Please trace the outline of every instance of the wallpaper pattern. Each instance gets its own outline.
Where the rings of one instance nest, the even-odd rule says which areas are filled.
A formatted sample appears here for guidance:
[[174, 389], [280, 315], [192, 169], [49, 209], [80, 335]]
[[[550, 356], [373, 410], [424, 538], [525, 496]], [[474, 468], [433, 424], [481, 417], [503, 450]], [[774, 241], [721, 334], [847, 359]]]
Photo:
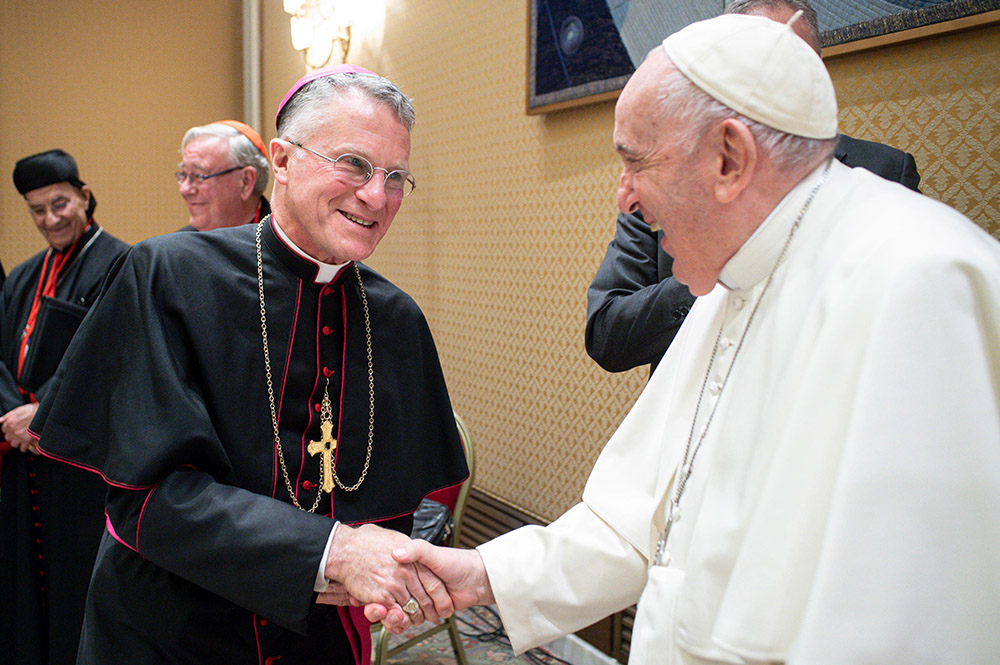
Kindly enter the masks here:
[[[418, 115], [410, 161], [419, 185], [370, 263], [406, 288], [424, 309], [435, 335], [455, 407], [464, 415], [478, 447], [477, 485], [552, 520], [579, 499], [591, 465], [647, 380], [645, 368], [612, 376], [588, 358], [583, 346], [586, 290], [612, 235], [619, 164], [612, 147], [613, 103], [601, 103], [541, 116], [524, 113], [526, 3], [464, 3], [411, 0], [388, 7], [384, 48], [370, 59], [414, 97]], [[829, 62], [840, 97], [842, 126], [847, 133], [896, 145], [914, 153], [923, 177], [923, 192], [953, 205], [1000, 238], [1000, 97], [1000, 27], [992, 27], [878, 51], [845, 56]]]
[[913, 152], [922, 176], [921, 191], [961, 211], [1000, 240], [1000, 38], [1000, 25], [992, 27], [834, 59], [827, 63], [837, 87], [842, 132], [887, 143]]

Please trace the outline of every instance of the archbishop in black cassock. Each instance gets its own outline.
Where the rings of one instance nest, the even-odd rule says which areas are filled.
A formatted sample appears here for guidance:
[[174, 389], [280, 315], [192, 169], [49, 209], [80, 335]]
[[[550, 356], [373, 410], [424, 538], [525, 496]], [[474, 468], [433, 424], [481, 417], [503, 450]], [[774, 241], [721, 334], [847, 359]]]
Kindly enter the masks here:
[[[172, 234], [137, 244], [69, 350], [56, 399], [44, 402], [32, 425], [44, 453], [101, 473], [108, 485], [108, 522], [89, 595], [80, 663], [256, 662], [281, 655], [281, 664], [361, 661], [368, 628], [360, 613], [313, 603], [313, 584], [333, 518], [349, 524], [373, 522], [408, 533], [421, 498], [461, 483], [467, 470], [437, 354], [425, 319], [412, 299], [372, 270], [359, 264], [370, 313], [375, 395], [374, 439], [367, 475], [359, 490], [324, 496], [315, 515], [292, 507], [274, 445], [263, 361], [254, 225], [197, 234]], [[328, 376], [334, 423], [339, 424], [336, 470], [344, 484], [355, 484], [365, 466], [370, 408], [364, 312], [353, 264], [344, 267], [330, 284], [315, 283], [316, 266], [276, 235], [270, 218], [263, 224], [261, 244], [270, 360], [285, 465], [301, 506], [312, 506], [319, 481], [319, 459], [303, 454], [309, 442], [320, 438], [319, 411]]]

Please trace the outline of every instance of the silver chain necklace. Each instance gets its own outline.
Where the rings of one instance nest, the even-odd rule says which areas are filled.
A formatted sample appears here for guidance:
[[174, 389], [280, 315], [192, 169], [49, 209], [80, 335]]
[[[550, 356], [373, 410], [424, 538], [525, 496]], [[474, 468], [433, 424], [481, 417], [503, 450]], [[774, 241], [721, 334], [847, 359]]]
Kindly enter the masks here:
[[673, 498], [669, 502], [666, 524], [657, 541], [653, 564], [667, 566], [670, 562], [670, 555], [666, 545], [673, 525], [680, 520], [679, 504], [693, 469], [693, 464], [705, 438], [748, 332], [759, 307], [778, 269], [782, 263], [792, 239], [812, 201], [820, 188], [824, 184], [830, 168], [829, 162], [803, 205], [789, 232], [781, 251], [752, 310], [735, 349], [732, 360], [720, 387], [714, 404], [692, 450], [700, 409], [718, 351], [724, 325], [720, 326], [700, 392], [682, 460], [677, 470], [677, 479]]
[[[329, 436], [328, 430], [332, 430], [332, 412], [327, 388], [324, 389], [323, 409], [321, 415], [321, 425], [324, 435], [320, 442], [312, 442], [308, 448], [310, 454], [322, 454], [317, 494], [314, 504], [306, 511], [312, 513], [317, 509], [324, 491], [332, 494], [331, 478], [342, 490], [350, 492], [358, 489], [364, 481], [368, 471], [372, 452], [374, 423], [374, 385], [370, 317], [366, 294], [356, 261], [353, 265], [359, 286], [363, 307], [365, 324], [369, 391], [369, 422], [366, 458], [360, 478], [352, 487], [345, 486], [338, 477], [332, 461], [332, 452], [336, 447], [336, 440]], [[257, 225], [255, 237], [262, 337], [266, 376], [266, 383], [275, 445], [286, 488], [294, 506], [302, 510], [307, 510], [300, 505], [290, 480], [283, 454], [273, 393], [272, 375], [270, 367], [263, 279], [261, 240], [261, 230], [267, 218]], [[329, 442], [330, 446], [320, 445]]]

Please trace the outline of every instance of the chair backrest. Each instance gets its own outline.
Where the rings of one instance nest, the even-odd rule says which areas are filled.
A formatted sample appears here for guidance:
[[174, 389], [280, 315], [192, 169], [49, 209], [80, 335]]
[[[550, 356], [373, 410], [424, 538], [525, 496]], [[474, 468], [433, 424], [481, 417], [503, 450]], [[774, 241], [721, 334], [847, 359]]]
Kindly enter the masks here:
[[453, 513], [454, 528], [452, 534], [452, 545], [458, 545], [466, 501], [474, 481], [475, 471], [475, 457], [472, 437], [464, 421], [458, 413], [454, 412], [457, 427], [465, 454], [469, 473], [468, 479], [461, 485]]

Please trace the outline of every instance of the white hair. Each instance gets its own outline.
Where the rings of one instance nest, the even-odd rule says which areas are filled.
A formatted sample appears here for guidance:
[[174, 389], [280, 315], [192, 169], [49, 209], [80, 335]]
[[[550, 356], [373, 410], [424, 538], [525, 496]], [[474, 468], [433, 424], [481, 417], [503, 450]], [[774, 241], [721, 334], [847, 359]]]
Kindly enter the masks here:
[[189, 142], [195, 138], [207, 136], [214, 137], [226, 142], [231, 163], [238, 167], [253, 166], [258, 175], [253, 190], [253, 195], [262, 196], [267, 186], [270, 172], [268, 160], [252, 142], [240, 132], [229, 125], [214, 123], [207, 125], [192, 127], [183, 136], [181, 148], [182, 152]]
[[301, 88], [287, 103], [280, 112], [277, 124], [278, 136], [284, 138], [292, 137], [300, 141], [307, 139], [315, 128], [322, 126], [326, 118], [328, 105], [331, 100], [350, 91], [355, 91], [391, 109], [409, 132], [415, 124], [415, 113], [411, 100], [393, 83], [381, 76], [358, 73], [340, 73], [323, 77], [310, 82]]

